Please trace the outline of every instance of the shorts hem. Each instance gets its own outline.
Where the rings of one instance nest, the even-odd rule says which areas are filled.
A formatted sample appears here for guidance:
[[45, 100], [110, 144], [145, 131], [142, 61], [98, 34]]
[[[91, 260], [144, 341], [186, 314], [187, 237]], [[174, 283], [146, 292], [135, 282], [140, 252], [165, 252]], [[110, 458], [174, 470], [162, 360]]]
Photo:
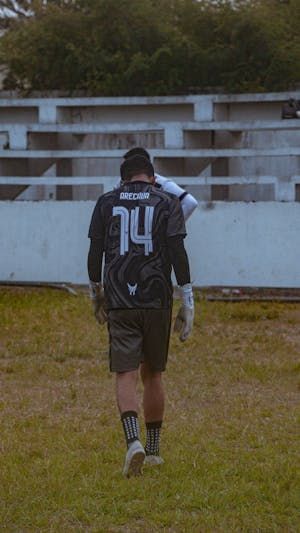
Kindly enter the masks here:
[[[143, 361], [141, 361], [137, 367], [126, 369], [122, 369], [122, 370], [110, 367], [110, 372], [113, 373], [120, 373], [131, 372], [137, 370], [139, 370], [139, 368]], [[166, 370], [166, 366], [162, 367], [164, 368], [155, 368], [151, 367], [151, 370], [155, 372], [165, 372]]]

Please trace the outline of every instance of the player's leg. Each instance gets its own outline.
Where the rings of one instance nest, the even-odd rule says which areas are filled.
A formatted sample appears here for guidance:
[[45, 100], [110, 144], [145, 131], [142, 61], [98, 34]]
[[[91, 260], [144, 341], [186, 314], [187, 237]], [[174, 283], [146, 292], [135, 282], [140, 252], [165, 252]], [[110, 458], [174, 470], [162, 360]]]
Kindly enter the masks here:
[[136, 389], [138, 377], [138, 370], [134, 370], [127, 372], [116, 372], [116, 392], [117, 404], [121, 415], [124, 411], [138, 411], [138, 402]]
[[170, 335], [171, 317], [171, 309], [154, 309], [144, 311], [145, 323], [144, 340], [143, 347], [144, 359], [141, 368], [141, 375], [144, 386], [144, 414], [147, 432], [146, 445], [146, 456], [145, 463], [152, 464], [159, 464], [163, 462], [160, 456], [160, 435], [164, 412], [164, 390], [162, 378], [162, 373], [166, 368]]
[[142, 338], [138, 328], [138, 315], [133, 311], [109, 311], [108, 322], [110, 341], [110, 370], [116, 373], [116, 394], [117, 402], [120, 413], [127, 446], [127, 450], [123, 472], [125, 476], [129, 477], [140, 474], [145, 455], [144, 449], [140, 441], [140, 435], [138, 417], [138, 405], [136, 389], [138, 374], [138, 370], [142, 354], [141, 350], [142, 342]]
[[145, 462], [149, 464], [161, 464], [163, 461], [159, 454], [160, 437], [160, 433], [163, 420], [165, 399], [162, 378], [162, 373], [159, 371], [152, 370], [148, 362], [146, 360], [141, 366], [141, 376], [144, 386], [143, 403], [145, 424], [147, 433], [145, 450], [146, 454]]
[[144, 387], [143, 402], [145, 422], [153, 422], [157, 420], [162, 420], [164, 412], [164, 403], [165, 399], [162, 378], [162, 372], [160, 371], [153, 370], [150, 366], [148, 361], [146, 361], [141, 364], [141, 376]]
[[138, 370], [116, 373], [116, 390], [117, 402], [120, 413], [127, 446], [127, 450], [123, 472], [125, 476], [129, 477], [139, 475], [145, 458], [145, 452], [140, 440], [140, 431], [138, 417], [138, 405], [136, 387], [138, 376]]

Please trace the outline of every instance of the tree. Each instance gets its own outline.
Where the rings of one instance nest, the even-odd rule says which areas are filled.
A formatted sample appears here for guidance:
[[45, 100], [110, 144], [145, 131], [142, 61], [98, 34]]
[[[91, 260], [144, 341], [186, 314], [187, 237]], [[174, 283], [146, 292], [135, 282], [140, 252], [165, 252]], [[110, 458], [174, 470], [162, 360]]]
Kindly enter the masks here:
[[6, 31], [0, 42], [0, 63], [6, 66], [8, 73], [5, 82], [5, 88], [29, 92], [34, 91], [64, 90], [71, 94], [75, 91], [83, 91], [87, 94], [106, 95], [149, 95], [186, 93], [190, 91], [201, 91], [219, 87], [229, 91], [258, 91], [284, 89], [300, 81], [300, 38], [298, 31], [300, 20], [300, 5], [298, 0], [290, 0], [288, 4], [275, 0], [184, 0], [25, 0], [16, 3], [12, 0], [0, 2], [4, 19], [9, 20]]

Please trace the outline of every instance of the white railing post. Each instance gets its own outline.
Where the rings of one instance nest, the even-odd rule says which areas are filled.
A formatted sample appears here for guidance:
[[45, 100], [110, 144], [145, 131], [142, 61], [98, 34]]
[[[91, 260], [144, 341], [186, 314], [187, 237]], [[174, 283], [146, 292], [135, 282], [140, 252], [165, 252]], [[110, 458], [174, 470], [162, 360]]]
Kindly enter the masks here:
[[212, 121], [214, 117], [214, 110], [213, 99], [210, 97], [203, 97], [195, 102], [194, 105], [194, 120], [197, 121]]
[[164, 132], [165, 144], [165, 148], [183, 148], [184, 144], [183, 130], [181, 125], [179, 124], [171, 124], [167, 126], [166, 125]]
[[286, 202], [294, 202], [295, 200], [295, 185], [296, 184], [291, 181], [291, 177], [287, 177], [278, 177], [275, 184], [275, 201]]
[[27, 130], [26, 126], [21, 125], [17, 125], [13, 126], [12, 124], [9, 129], [9, 145], [10, 149], [15, 150], [26, 150], [27, 148]]
[[56, 123], [57, 119], [57, 107], [55, 104], [49, 103], [43, 103], [39, 105], [39, 123], [50, 124]]

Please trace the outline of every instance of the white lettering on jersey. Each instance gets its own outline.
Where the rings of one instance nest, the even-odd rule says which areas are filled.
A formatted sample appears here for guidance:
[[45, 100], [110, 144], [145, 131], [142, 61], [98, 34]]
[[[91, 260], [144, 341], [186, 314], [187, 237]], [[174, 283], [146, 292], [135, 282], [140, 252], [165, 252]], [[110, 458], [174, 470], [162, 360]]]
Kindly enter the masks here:
[[154, 211], [154, 206], [146, 206], [145, 209], [144, 234], [138, 234], [140, 207], [136, 207], [129, 212], [129, 210], [123, 206], [113, 206], [113, 216], [120, 215], [121, 219], [120, 236], [120, 255], [125, 255], [125, 253], [129, 251], [129, 230], [130, 232], [130, 238], [133, 243], [137, 244], [144, 245], [145, 249], [145, 255], [147, 256], [153, 251], [152, 230]]
[[140, 192], [136, 193], [132, 192], [121, 192], [120, 195], [120, 199], [123, 200], [138, 200], [149, 199], [150, 197], [150, 193], [148, 192]]
[[137, 283], [134, 285], [130, 285], [128, 282], [127, 285], [129, 291], [129, 295], [131, 296], [135, 296], [135, 295], [137, 288]]
[[145, 211], [145, 224], [144, 222], [145, 231], [144, 235], [138, 234], [139, 218], [139, 213], [140, 207], [137, 207], [131, 210], [131, 223], [130, 234], [132, 242], [139, 244], [144, 244], [145, 248], [145, 255], [149, 255], [149, 253], [153, 252], [152, 231], [152, 225], [153, 219], [154, 207], [150, 206], [146, 206]]
[[117, 206], [113, 207], [113, 216], [120, 215], [121, 219], [120, 238], [120, 255], [125, 255], [126, 251], [127, 253], [129, 249], [129, 212], [125, 207], [121, 206]]

